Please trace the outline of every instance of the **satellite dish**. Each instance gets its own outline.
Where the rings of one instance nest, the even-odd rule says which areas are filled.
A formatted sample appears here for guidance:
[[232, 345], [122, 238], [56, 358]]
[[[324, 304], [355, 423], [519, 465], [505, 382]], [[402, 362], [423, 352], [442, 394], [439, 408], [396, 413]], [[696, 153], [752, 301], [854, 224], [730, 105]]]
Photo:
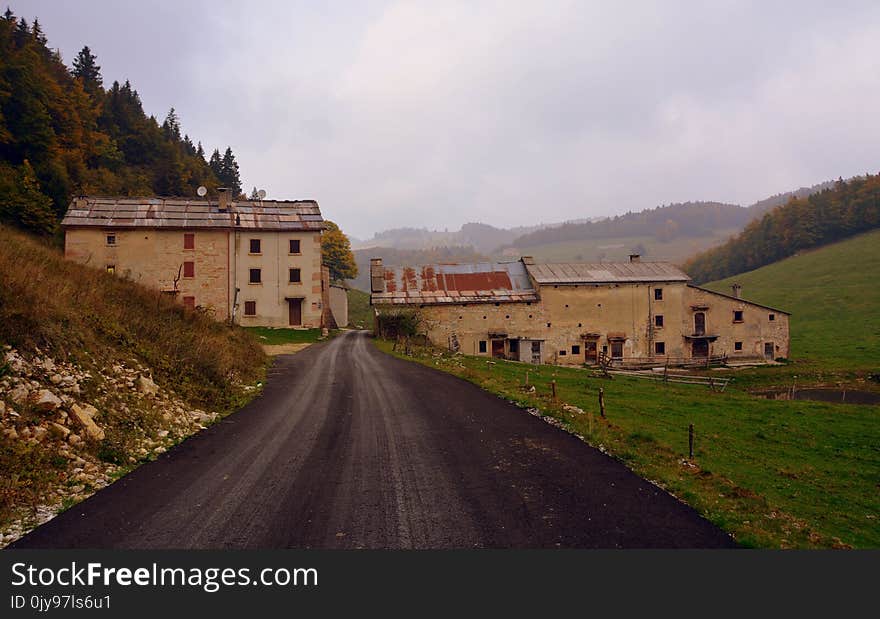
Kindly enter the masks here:
[[266, 197], [267, 193], [264, 189], [260, 189], [257, 193], [258, 196], [260, 200], [262, 200]]
[[207, 194], [207, 188], [204, 186], [199, 186], [197, 190], [197, 192], [198, 196], [203, 197]]

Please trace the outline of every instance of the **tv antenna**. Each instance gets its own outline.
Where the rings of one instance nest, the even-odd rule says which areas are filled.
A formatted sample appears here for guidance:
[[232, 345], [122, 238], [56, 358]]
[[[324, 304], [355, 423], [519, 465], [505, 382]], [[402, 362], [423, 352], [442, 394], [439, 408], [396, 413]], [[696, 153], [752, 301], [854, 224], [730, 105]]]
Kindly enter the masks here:
[[207, 193], [207, 188], [204, 186], [199, 186], [197, 190], [197, 195], [200, 197], [204, 197]]

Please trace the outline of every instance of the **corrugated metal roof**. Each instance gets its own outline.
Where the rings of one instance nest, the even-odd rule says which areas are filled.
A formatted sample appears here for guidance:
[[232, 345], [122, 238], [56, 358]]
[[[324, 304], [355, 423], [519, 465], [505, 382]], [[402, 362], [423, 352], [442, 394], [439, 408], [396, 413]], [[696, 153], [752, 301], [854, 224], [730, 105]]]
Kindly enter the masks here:
[[522, 261], [501, 263], [441, 264], [396, 267], [392, 266], [380, 267], [383, 292], [372, 292], [371, 299], [374, 304], [390, 304], [395, 305], [418, 304], [515, 302], [539, 301]]
[[669, 263], [657, 262], [626, 262], [624, 263], [564, 263], [530, 264], [525, 268], [538, 284], [621, 283], [630, 282], [663, 282], [676, 281], [687, 282], [691, 279], [681, 270]]
[[113, 197], [80, 197], [73, 200], [62, 222], [62, 226], [141, 228], [228, 228], [305, 231], [323, 229], [324, 225], [318, 204], [314, 200], [292, 201], [231, 201], [228, 209], [224, 213], [219, 210], [217, 201], [204, 199]]

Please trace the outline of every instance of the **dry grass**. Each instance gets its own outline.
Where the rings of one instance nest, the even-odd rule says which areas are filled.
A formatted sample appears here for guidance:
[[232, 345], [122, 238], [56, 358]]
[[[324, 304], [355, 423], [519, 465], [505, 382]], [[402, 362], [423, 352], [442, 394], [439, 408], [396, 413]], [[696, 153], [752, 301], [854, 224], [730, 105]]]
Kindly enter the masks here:
[[240, 384], [258, 381], [265, 370], [266, 358], [258, 342], [241, 328], [231, 328], [199, 312], [187, 312], [171, 299], [143, 286], [100, 271], [67, 261], [57, 248], [4, 226], [0, 226], [0, 343], [8, 343], [25, 352], [38, 348], [54, 357], [74, 361], [85, 367], [93, 367], [134, 357], [153, 369], [156, 383], [171, 385], [178, 394], [190, 402], [215, 409], [231, 409], [237, 405], [241, 396]]

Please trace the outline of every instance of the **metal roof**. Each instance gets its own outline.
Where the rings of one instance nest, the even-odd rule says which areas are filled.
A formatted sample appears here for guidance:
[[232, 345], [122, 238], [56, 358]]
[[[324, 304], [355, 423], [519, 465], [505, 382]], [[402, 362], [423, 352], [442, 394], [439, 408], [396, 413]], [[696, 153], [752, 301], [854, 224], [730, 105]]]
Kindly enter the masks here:
[[61, 226], [77, 226], [111, 228], [228, 228], [270, 230], [317, 231], [325, 228], [318, 204], [314, 200], [293, 201], [230, 201], [226, 212], [220, 212], [217, 200], [201, 199], [130, 197], [79, 197], [72, 200]]
[[415, 266], [380, 266], [383, 292], [374, 292], [371, 296], [372, 303], [397, 305], [418, 304], [517, 302], [530, 302], [540, 300], [521, 261], [497, 263], [451, 264], [438, 264]]
[[609, 263], [560, 263], [528, 264], [526, 268], [534, 280], [539, 284], [579, 284], [602, 283], [664, 282], [687, 282], [691, 279], [681, 270], [669, 263], [657, 262], [635, 262]]

